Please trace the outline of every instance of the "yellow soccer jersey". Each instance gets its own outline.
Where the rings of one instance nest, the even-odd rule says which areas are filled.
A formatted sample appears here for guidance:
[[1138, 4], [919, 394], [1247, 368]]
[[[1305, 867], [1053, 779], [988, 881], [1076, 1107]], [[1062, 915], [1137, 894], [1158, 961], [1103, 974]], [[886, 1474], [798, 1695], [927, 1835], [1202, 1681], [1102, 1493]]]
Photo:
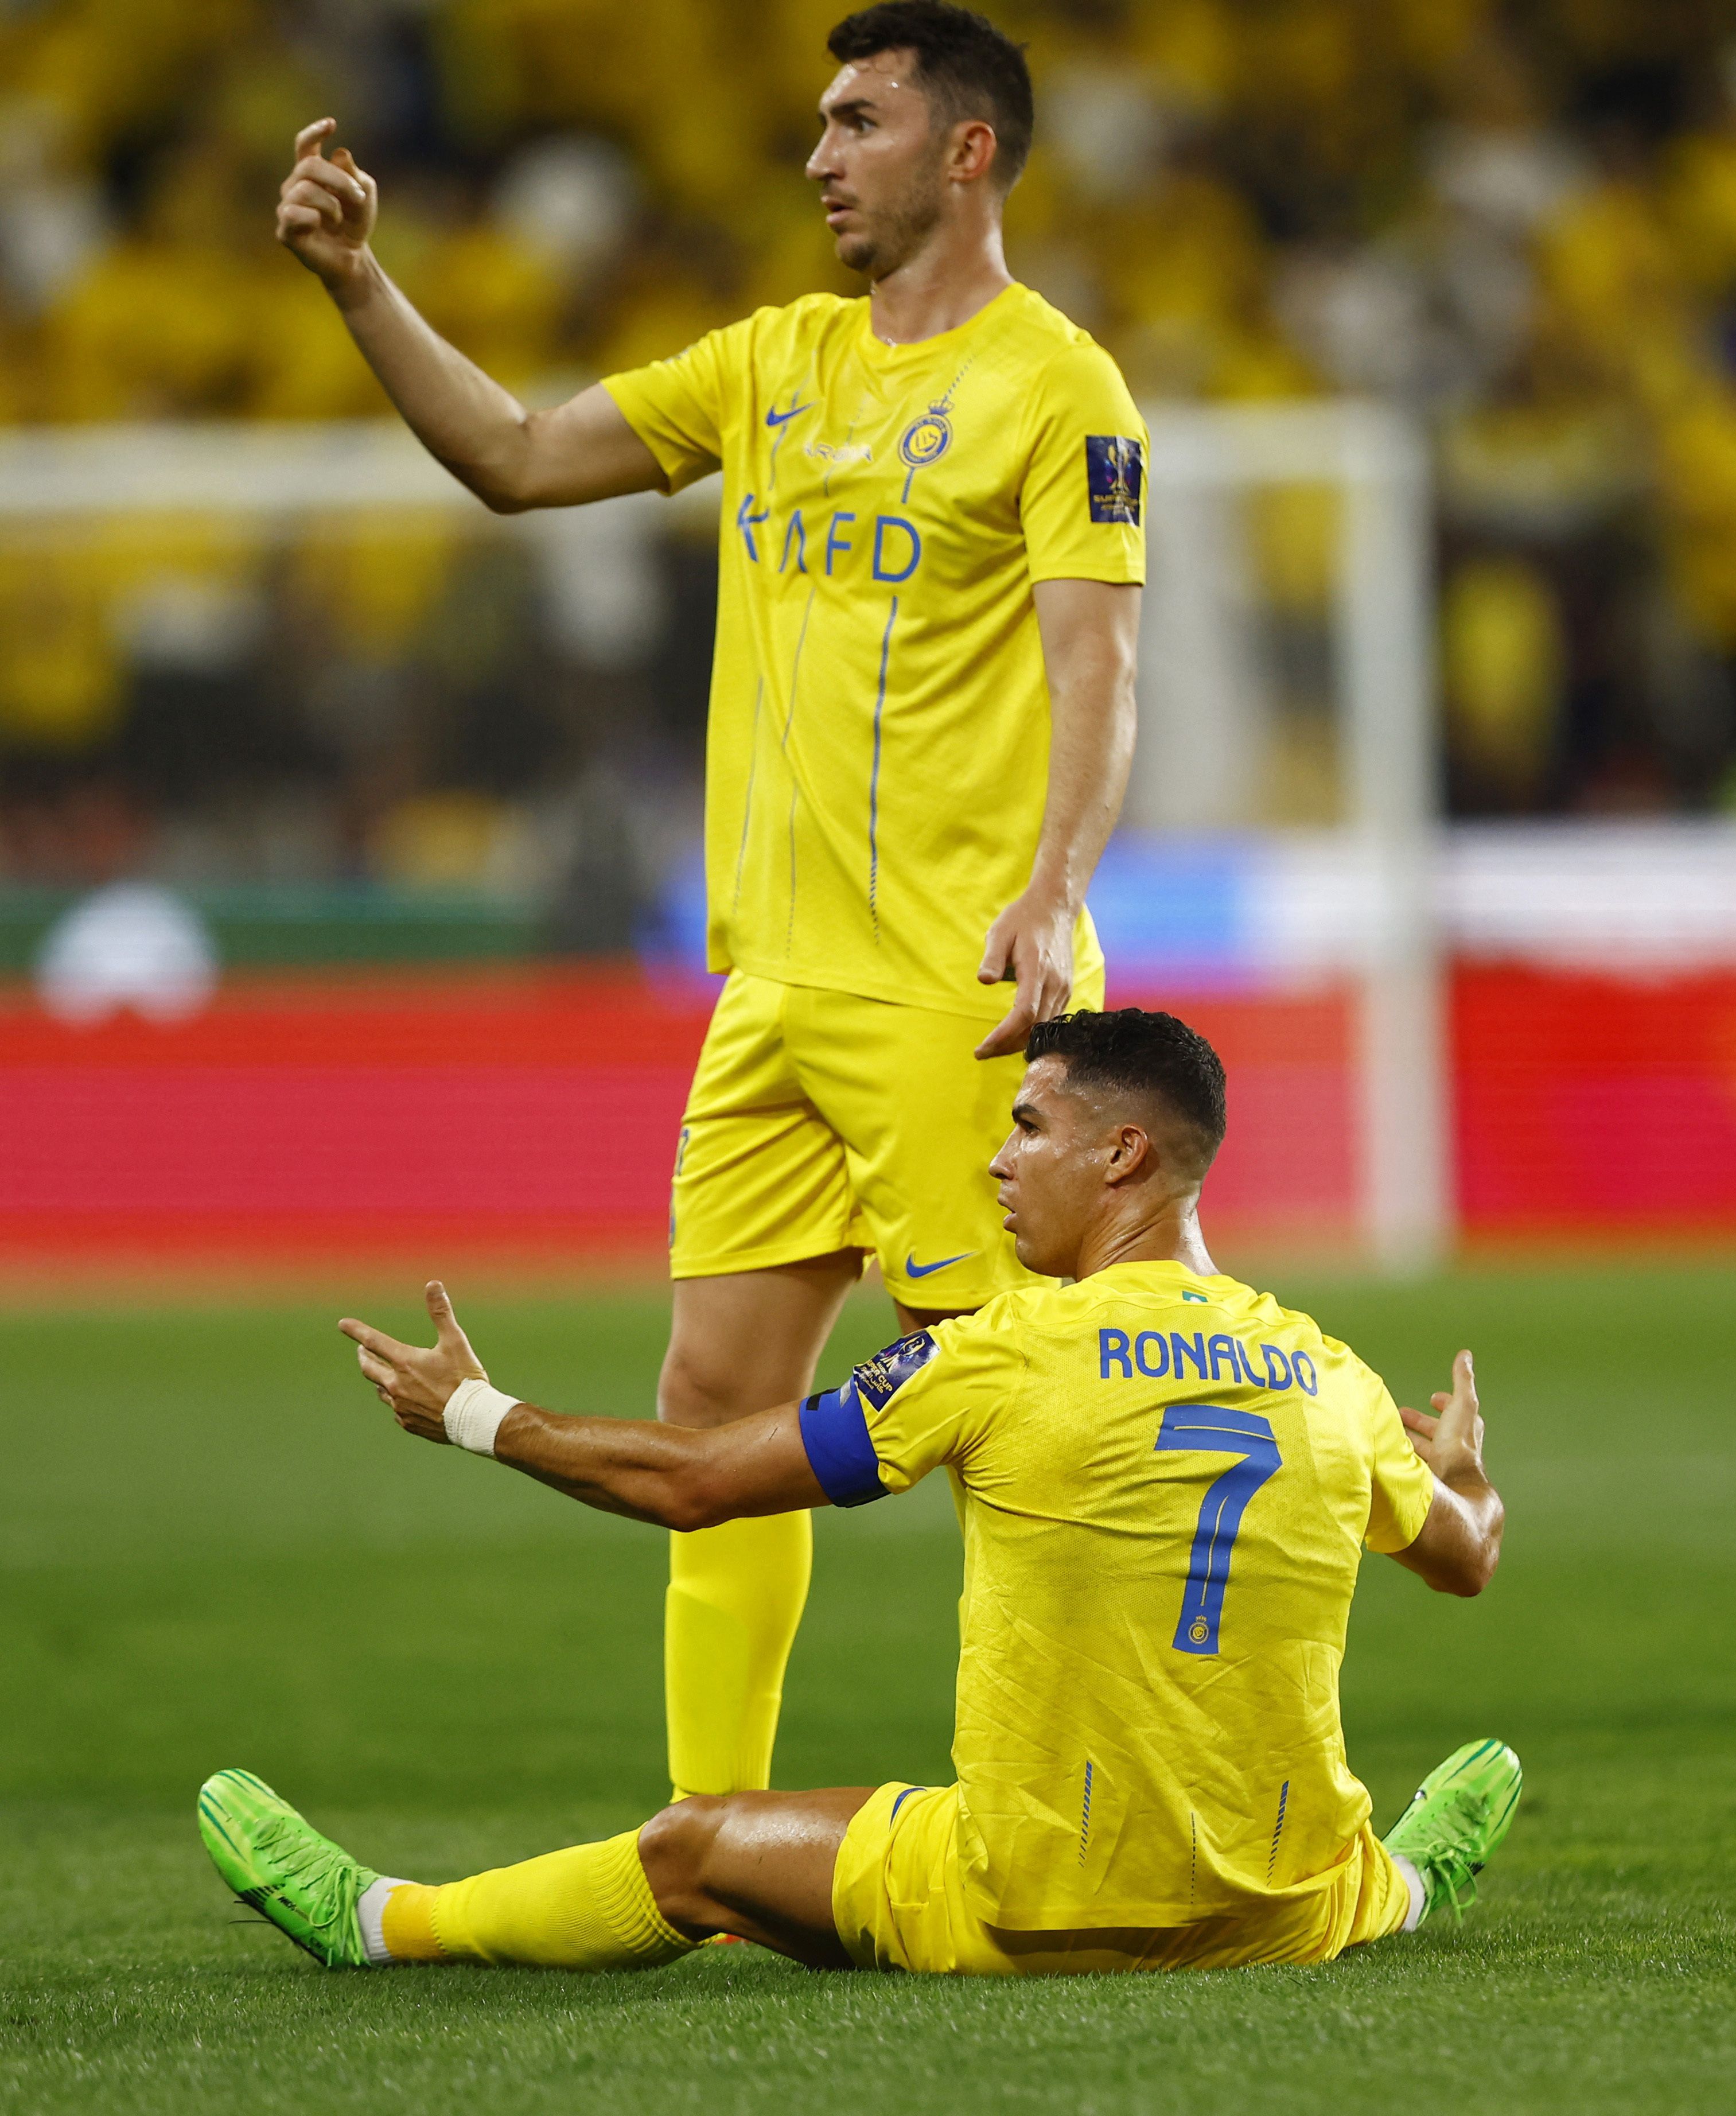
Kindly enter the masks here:
[[[1031, 586], [1049, 578], [1142, 581], [1144, 428], [1109, 356], [1027, 288], [1013, 285], [958, 329], [916, 344], [891, 347], [872, 335], [868, 301], [818, 294], [710, 334], [675, 358], [608, 380], [605, 387], [658, 460], [671, 491], [720, 467], [723, 474], [719, 619], [709, 726], [706, 849], [710, 966], [994, 1020], [1008, 995], [975, 982], [989, 925], [1029, 882], [1046, 792], [1050, 713]], [[1095, 934], [1082, 917], [1077, 950], [1082, 973], [1101, 967]]]
[[1233, 1915], [1329, 1884], [1369, 1814], [1369, 1797], [1347, 1766], [1337, 1681], [1361, 1549], [1402, 1550], [1421, 1532], [1435, 1489], [1380, 1378], [1313, 1322], [1225, 1276], [1201, 1277], [1174, 1263], [1128, 1263], [1064, 1288], [1037, 1286], [1001, 1295], [973, 1315], [902, 1341], [802, 1408], [803, 1438], [821, 1484], [838, 1504], [903, 1492], [937, 1465], [948, 1467], [962, 1494], [967, 1557], [953, 1757], [960, 1787], [959, 1852], [970, 1907], [990, 1925], [1018, 1930], [1171, 1926]]

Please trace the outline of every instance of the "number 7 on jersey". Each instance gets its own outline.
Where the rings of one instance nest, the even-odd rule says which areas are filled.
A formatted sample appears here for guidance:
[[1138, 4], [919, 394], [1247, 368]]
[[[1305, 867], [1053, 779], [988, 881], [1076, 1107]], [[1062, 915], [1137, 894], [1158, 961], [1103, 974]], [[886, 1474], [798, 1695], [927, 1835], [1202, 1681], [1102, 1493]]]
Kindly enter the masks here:
[[1202, 1500], [1173, 1647], [1185, 1653], [1214, 1656], [1219, 1650], [1219, 1628], [1233, 1550], [1248, 1502], [1283, 1465], [1270, 1422], [1251, 1412], [1201, 1405], [1171, 1405], [1166, 1409], [1155, 1451], [1187, 1451], [1231, 1453], [1241, 1457], [1207, 1487]]

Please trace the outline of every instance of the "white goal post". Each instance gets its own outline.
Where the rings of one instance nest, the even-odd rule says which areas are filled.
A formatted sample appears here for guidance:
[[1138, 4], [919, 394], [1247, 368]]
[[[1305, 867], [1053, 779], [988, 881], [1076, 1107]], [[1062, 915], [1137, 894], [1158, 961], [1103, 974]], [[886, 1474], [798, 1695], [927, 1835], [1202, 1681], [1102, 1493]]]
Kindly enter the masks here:
[[1339, 401], [1150, 411], [1149, 587], [1141, 642], [1141, 740], [1128, 812], [1147, 827], [1229, 825], [1244, 820], [1246, 762], [1257, 748], [1245, 661], [1246, 564], [1228, 497], [1270, 485], [1311, 485], [1330, 488], [1339, 498], [1333, 670], [1343, 761], [1343, 831], [1331, 862], [1352, 886], [1343, 965], [1357, 988], [1356, 1091], [1364, 1244], [1372, 1262], [1398, 1275], [1435, 1267], [1449, 1249], [1454, 1227], [1447, 1030], [1437, 911], [1440, 820], [1435, 744], [1430, 472], [1426, 440], [1412, 422], [1377, 404]]
[[[1155, 407], [1149, 412], [1150, 574], [1141, 638], [1141, 738], [1127, 815], [1144, 828], [1236, 826], [1247, 759], [1257, 740], [1240, 676], [1245, 568], [1229, 496], [1284, 483], [1325, 485], [1340, 495], [1333, 666], [1343, 765], [1345, 820], [1331, 856], [1357, 908], [1343, 967], [1359, 991], [1356, 1090], [1364, 1246], [1371, 1261], [1395, 1273], [1421, 1272], [1440, 1261], [1452, 1235], [1445, 1019], [1435, 908], [1440, 832], [1435, 755], [1428, 459], [1424, 439], [1410, 422], [1379, 406], [1341, 400], [1242, 407]], [[352, 509], [463, 510], [478, 527], [535, 537], [561, 580], [568, 620], [602, 661], [640, 649], [655, 604], [644, 591], [647, 545], [672, 518], [668, 504], [648, 495], [494, 524], [399, 425], [390, 421], [317, 425], [209, 424], [14, 430], [0, 435], [0, 537], [55, 520], [166, 512], [237, 515], [292, 536], [305, 520]], [[716, 481], [705, 481], [675, 503], [690, 518], [716, 509]]]

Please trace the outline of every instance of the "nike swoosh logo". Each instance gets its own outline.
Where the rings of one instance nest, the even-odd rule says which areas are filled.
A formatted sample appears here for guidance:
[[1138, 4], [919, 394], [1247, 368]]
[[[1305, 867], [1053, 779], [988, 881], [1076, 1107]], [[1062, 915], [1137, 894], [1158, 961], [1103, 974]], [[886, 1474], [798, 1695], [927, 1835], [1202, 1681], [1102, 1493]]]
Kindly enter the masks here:
[[814, 399], [804, 403], [794, 404], [788, 410], [780, 412], [774, 408], [769, 408], [765, 416], [765, 423], [768, 427], [778, 427], [786, 423], [801, 412], [812, 407]]
[[912, 1255], [907, 1255], [905, 1268], [906, 1276], [912, 1279], [921, 1279], [974, 1255], [974, 1252], [966, 1252], [932, 1263], [919, 1265]]

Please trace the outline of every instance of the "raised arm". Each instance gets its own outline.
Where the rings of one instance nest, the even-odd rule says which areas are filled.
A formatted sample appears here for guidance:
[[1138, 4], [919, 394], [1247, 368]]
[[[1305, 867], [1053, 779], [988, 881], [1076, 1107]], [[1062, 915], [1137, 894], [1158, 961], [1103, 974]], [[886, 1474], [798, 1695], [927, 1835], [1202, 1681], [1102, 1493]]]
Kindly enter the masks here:
[[[801, 1438], [798, 1406], [794, 1402], [713, 1428], [685, 1428], [654, 1422], [565, 1416], [521, 1401], [507, 1412], [494, 1440], [495, 1458], [587, 1506], [686, 1532], [737, 1519], [811, 1508], [830, 1503], [814, 1474]], [[438, 1432], [399, 1418], [400, 1423], [428, 1438], [445, 1438], [443, 1424]]]
[[1402, 1408], [1401, 1414], [1417, 1453], [1433, 1471], [1436, 1480], [1435, 1498], [1421, 1533], [1409, 1547], [1393, 1553], [1398, 1562], [1415, 1572], [1435, 1590], [1468, 1598], [1480, 1594], [1493, 1576], [1499, 1558], [1504, 1520], [1504, 1503], [1486, 1474], [1481, 1455], [1484, 1432], [1476, 1389], [1472, 1355], [1466, 1350], [1454, 1358], [1453, 1389], [1433, 1394], [1435, 1417]]
[[[465, 1384], [486, 1384], [487, 1377], [457, 1320], [443, 1286], [433, 1281], [425, 1297], [438, 1335], [433, 1348], [411, 1347], [352, 1318], [338, 1325], [357, 1345], [360, 1368], [406, 1431], [441, 1445], [456, 1438], [589, 1506], [684, 1532], [739, 1518], [810, 1508], [830, 1503], [809, 1462], [794, 1402], [711, 1429], [554, 1414], [526, 1402], [477, 1404], [485, 1446], [478, 1440], [476, 1424], [455, 1435], [447, 1411]], [[484, 1393], [473, 1386], [465, 1394], [473, 1399]]]
[[976, 1051], [984, 1059], [1022, 1051], [1032, 1024], [1063, 1011], [1072, 992], [1075, 925], [1095, 868], [1120, 810], [1132, 754], [1136, 723], [1135, 666], [1141, 590], [1137, 586], [1081, 579], [1059, 579], [1039, 582], [1033, 587], [1051, 704], [1050, 754], [1045, 813], [1030, 883], [990, 929], [978, 979], [990, 985], [1012, 973], [1017, 986], [1012, 1009]]
[[530, 411], [433, 330], [381, 268], [370, 246], [378, 206], [376, 186], [346, 149], [324, 153], [336, 122], [327, 117], [304, 128], [295, 138], [295, 164], [281, 188], [276, 237], [323, 281], [361, 352], [412, 430], [433, 455], [498, 513], [576, 504], [664, 486], [659, 465], [605, 390], [595, 385], [553, 410]]

